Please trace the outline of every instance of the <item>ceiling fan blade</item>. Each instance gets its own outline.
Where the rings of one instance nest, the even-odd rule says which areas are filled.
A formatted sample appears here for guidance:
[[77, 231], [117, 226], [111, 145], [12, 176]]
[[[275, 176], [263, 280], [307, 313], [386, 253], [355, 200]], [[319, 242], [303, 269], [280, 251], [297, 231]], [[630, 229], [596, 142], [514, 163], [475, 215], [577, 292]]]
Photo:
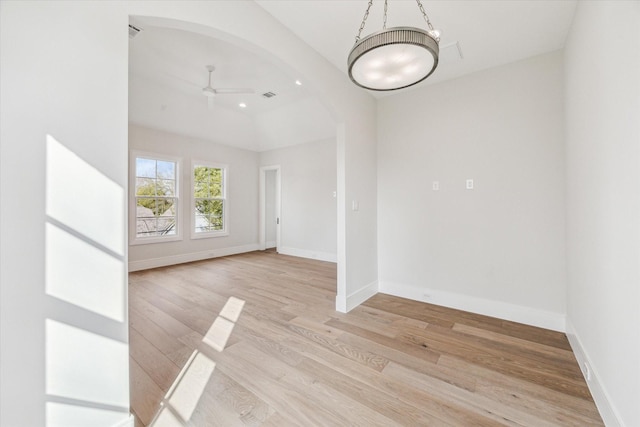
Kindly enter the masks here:
[[251, 94], [255, 93], [255, 89], [245, 88], [220, 88], [218, 89], [214, 89], [214, 90], [217, 95], [222, 94]]

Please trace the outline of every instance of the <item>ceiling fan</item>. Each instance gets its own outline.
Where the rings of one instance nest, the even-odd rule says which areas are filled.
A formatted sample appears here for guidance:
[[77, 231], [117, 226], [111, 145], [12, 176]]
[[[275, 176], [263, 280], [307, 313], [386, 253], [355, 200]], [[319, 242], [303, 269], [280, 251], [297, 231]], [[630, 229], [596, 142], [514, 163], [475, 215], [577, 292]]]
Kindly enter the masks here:
[[214, 65], [207, 65], [206, 67], [209, 73], [208, 78], [208, 85], [202, 89], [202, 93], [206, 96], [208, 100], [208, 105], [211, 109], [213, 105], [213, 98], [218, 95], [233, 94], [251, 94], [255, 93], [255, 89], [245, 88], [213, 88], [211, 82], [212, 74], [215, 69]]

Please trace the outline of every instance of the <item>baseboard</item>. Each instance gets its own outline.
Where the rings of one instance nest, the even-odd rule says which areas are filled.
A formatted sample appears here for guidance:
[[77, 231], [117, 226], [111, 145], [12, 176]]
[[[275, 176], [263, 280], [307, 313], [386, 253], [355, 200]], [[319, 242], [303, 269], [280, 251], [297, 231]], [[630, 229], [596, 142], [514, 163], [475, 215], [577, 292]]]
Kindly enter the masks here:
[[[566, 334], [574, 354], [577, 360], [598, 410], [606, 426], [623, 426], [621, 419], [611, 404], [611, 400], [601, 383], [596, 368], [590, 359], [582, 344], [580, 339], [569, 318], [566, 319]], [[590, 378], [588, 377], [586, 369], [588, 363], [590, 374]]]
[[265, 245], [266, 249], [275, 248], [277, 245], [276, 241], [267, 241]]
[[509, 303], [442, 291], [422, 288], [415, 286], [381, 281], [379, 285], [379, 292], [387, 294], [438, 305], [525, 324], [561, 332], [565, 332], [565, 316], [562, 314]]
[[231, 255], [255, 251], [259, 249], [259, 245], [256, 243], [246, 245], [217, 249], [213, 249], [205, 251], [182, 254], [136, 261], [131, 261], [128, 263], [129, 271], [130, 272], [172, 265]]
[[279, 247], [277, 250], [280, 254], [293, 256], [324, 261], [336, 263], [337, 261], [337, 255], [334, 253], [328, 253], [317, 251], [307, 250], [295, 248], [287, 247]]
[[336, 295], [336, 311], [345, 313], [350, 311], [370, 298], [378, 293], [378, 282], [374, 281], [362, 287], [358, 290], [346, 296]]

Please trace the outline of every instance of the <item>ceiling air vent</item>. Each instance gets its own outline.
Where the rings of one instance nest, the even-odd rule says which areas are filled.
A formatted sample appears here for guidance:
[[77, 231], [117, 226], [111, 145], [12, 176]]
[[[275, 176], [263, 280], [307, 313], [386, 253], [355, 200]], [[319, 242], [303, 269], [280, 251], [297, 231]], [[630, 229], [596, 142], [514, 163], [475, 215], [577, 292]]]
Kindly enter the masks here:
[[444, 45], [440, 45], [439, 54], [439, 58], [443, 63], [448, 62], [454, 62], [460, 60], [464, 58], [460, 44], [457, 40]]
[[135, 37], [141, 30], [138, 28], [132, 25], [129, 25], [129, 38], [131, 39]]
[[276, 96], [276, 94], [272, 92], [265, 92], [267, 93], [263, 93], [262, 96], [266, 98], [271, 98], [275, 96]]

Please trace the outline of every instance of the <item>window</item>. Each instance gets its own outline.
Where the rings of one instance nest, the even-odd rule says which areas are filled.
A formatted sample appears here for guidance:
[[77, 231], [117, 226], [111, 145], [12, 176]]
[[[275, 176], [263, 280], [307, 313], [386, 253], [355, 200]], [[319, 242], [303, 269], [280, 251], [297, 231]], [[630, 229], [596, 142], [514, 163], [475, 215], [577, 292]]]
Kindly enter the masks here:
[[135, 155], [133, 165], [135, 180], [133, 187], [135, 203], [135, 228], [134, 243], [149, 243], [170, 240], [178, 240], [180, 231], [178, 220], [179, 195], [178, 187], [179, 161], [175, 159], [160, 158], [154, 155]]
[[192, 237], [196, 238], [201, 237], [212, 237], [216, 236], [227, 235], [226, 213], [227, 209], [226, 190], [226, 166], [201, 163], [194, 163], [192, 173], [192, 191], [194, 203], [193, 208], [193, 220]]

